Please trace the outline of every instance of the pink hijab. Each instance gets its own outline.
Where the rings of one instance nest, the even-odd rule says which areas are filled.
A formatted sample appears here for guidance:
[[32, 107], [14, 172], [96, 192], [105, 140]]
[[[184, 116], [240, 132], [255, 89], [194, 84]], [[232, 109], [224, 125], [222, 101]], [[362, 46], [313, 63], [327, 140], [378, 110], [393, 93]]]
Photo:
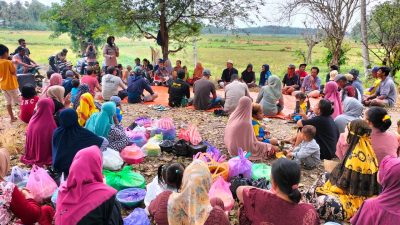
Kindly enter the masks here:
[[62, 75], [58, 73], [53, 73], [55, 74], [52, 74], [50, 78], [50, 82], [49, 86], [48, 86], [44, 89], [42, 93], [41, 98], [44, 98], [49, 97], [47, 94], [48, 89], [52, 86], [59, 85], [57, 86], [62, 86], [63, 82], [63, 80]]
[[56, 205], [57, 205], [55, 219], [56, 224], [69, 225], [75, 225], [86, 215], [116, 194], [116, 190], [108, 186], [103, 183], [102, 168], [102, 158], [100, 150], [97, 146], [90, 146], [92, 147], [85, 148], [79, 151], [75, 156], [71, 165], [69, 175], [67, 181], [60, 186]]
[[264, 159], [268, 157], [273, 153], [271, 150], [271, 145], [266, 143], [260, 142], [256, 139], [252, 125], [252, 101], [249, 97], [243, 96], [245, 97], [240, 98], [239, 103], [237, 107], [234, 112], [230, 115], [227, 126], [226, 125], [224, 136], [224, 142], [231, 156], [236, 156], [239, 148], [242, 148], [244, 151], [251, 152], [250, 159], [256, 160], [260, 159]]
[[365, 201], [363, 205], [356, 215], [351, 219], [351, 224], [358, 225], [370, 224], [375, 225], [381, 224], [388, 225], [398, 225], [400, 218], [400, 178], [399, 180], [400, 172], [400, 159], [396, 157], [390, 156], [386, 156], [382, 161], [380, 165], [378, 174], [380, 183], [382, 186], [382, 193], [378, 197], [369, 199]]
[[333, 81], [329, 81], [331, 82], [326, 83], [325, 90], [325, 96], [324, 98], [332, 102], [333, 103], [334, 111], [332, 115], [332, 117], [334, 120], [337, 116], [342, 114], [343, 112], [343, 108], [337, 83]]
[[21, 157], [21, 161], [26, 164], [31, 165], [35, 164], [39, 166], [48, 165], [52, 164], [52, 137], [53, 133], [57, 126], [54, 120], [53, 113], [55, 109], [54, 103], [52, 99], [48, 98], [45, 98], [38, 101], [37, 106], [37, 110], [29, 122], [26, 135], [25, 154]]

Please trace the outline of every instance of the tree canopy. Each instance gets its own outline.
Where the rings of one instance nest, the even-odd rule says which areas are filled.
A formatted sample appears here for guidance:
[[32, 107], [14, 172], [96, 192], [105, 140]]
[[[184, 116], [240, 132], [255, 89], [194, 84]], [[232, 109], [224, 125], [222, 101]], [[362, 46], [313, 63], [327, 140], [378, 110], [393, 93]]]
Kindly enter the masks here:
[[43, 30], [47, 29], [45, 23], [41, 21], [41, 15], [50, 8], [35, 0], [30, 1], [32, 2], [25, 1], [23, 4], [22, 1], [16, 1], [8, 3], [4, 0], [0, 0], [0, 27], [13, 29], [20, 30]]

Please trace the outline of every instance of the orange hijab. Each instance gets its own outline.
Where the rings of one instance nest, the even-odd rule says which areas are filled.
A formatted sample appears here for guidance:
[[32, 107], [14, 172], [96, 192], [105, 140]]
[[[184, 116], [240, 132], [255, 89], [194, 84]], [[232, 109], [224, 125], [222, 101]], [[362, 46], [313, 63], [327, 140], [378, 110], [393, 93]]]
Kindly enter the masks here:
[[201, 63], [197, 63], [195, 69], [194, 68], [193, 78], [201, 79], [202, 78], [202, 74], [204, 69]]

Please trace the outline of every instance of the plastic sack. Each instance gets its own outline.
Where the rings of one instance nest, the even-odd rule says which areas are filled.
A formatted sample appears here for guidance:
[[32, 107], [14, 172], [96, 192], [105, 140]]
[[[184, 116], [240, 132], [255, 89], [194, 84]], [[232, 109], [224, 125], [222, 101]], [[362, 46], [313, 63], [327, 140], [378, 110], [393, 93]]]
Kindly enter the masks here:
[[146, 187], [147, 193], [146, 191], [146, 195], [144, 199], [144, 203], [146, 207], [147, 208], [148, 208], [151, 202], [160, 194], [165, 190], [160, 184], [158, 180], [158, 176], [156, 176]]
[[122, 158], [121, 159], [120, 154], [119, 152], [109, 148], [107, 148], [107, 150], [103, 152], [102, 151], [103, 157], [103, 168], [109, 170], [119, 170], [122, 166], [124, 162]]
[[125, 132], [127, 136], [130, 140], [131, 143], [136, 145], [140, 147], [147, 143], [147, 137], [145, 132], [127, 131], [125, 131]]
[[28, 171], [17, 166], [13, 166], [12, 169], [10, 176], [7, 179], [7, 181], [14, 183], [16, 185], [21, 188], [26, 186], [29, 176], [29, 171]]
[[206, 152], [211, 155], [214, 160], [218, 162], [224, 162], [226, 160], [226, 156], [221, 154], [220, 150], [206, 141], [203, 141], [203, 144], [207, 145], [207, 149]]
[[166, 140], [162, 141], [159, 145], [160, 147], [162, 152], [172, 153], [173, 151], [173, 149], [175, 142], [170, 140]]
[[150, 127], [152, 124], [152, 119], [148, 117], [139, 117], [134, 121], [138, 126], [145, 127]]
[[175, 140], [176, 136], [176, 129], [174, 128], [168, 129], [160, 128], [160, 130], [163, 136], [163, 140]]
[[257, 180], [261, 178], [265, 178], [268, 182], [270, 179], [271, 167], [263, 163], [257, 163], [252, 165], [252, 179]]
[[144, 158], [145, 156], [141, 149], [137, 146], [135, 145], [131, 145], [133, 146], [128, 146], [123, 149], [120, 154], [120, 155], [124, 162], [125, 162], [128, 164], [139, 164], [144, 161]]
[[235, 202], [233, 198], [232, 194], [230, 190], [230, 186], [231, 184], [227, 182], [221, 177], [219, 177], [212, 185], [209, 192], [209, 198], [211, 199], [217, 197], [221, 199], [224, 203], [224, 209], [225, 211], [229, 211], [232, 210], [233, 207]]
[[253, 180], [250, 178], [244, 178], [242, 174], [238, 176], [236, 176], [231, 178], [230, 182], [231, 184], [230, 189], [232, 194], [235, 199], [237, 199], [236, 191], [238, 187], [243, 186], [252, 186]]
[[181, 129], [178, 137], [180, 139], [182, 139], [189, 142], [193, 145], [197, 145], [201, 143], [199, 142], [202, 142], [202, 139], [200, 134], [196, 126], [190, 125], [187, 130], [183, 129]]
[[26, 187], [31, 193], [33, 197], [37, 202], [41, 202], [44, 199], [50, 198], [54, 192], [57, 188], [57, 184], [54, 181], [43, 168], [34, 165], [30, 173]]
[[120, 171], [116, 172], [107, 170], [103, 170], [103, 176], [104, 174], [106, 180], [106, 184], [114, 188], [119, 191], [128, 188], [145, 188], [146, 182], [144, 177], [140, 174], [133, 171], [131, 166], [126, 166]]
[[271, 185], [269, 181], [264, 178], [259, 178], [261, 179], [253, 180], [252, 185], [253, 186], [258, 188], [263, 189], [269, 190], [271, 187]]
[[172, 118], [161, 118], [157, 123], [157, 127], [160, 129], [167, 130], [175, 129], [175, 128]]
[[242, 174], [246, 178], [251, 178], [252, 174], [252, 164], [246, 157], [247, 152], [245, 152], [241, 149], [239, 149], [238, 152], [238, 157], [232, 158], [228, 161], [229, 167], [229, 176], [230, 178]]
[[143, 146], [142, 149], [143, 153], [147, 156], [152, 157], [158, 157], [161, 153], [161, 149], [159, 145], [161, 143], [162, 139], [162, 135], [155, 135], [155, 136], [149, 139], [148, 143]]
[[141, 208], [135, 208], [132, 213], [127, 216], [127, 217], [123, 219], [124, 225], [150, 225], [150, 221], [147, 215], [145, 210]]
[[130, 188], [119, 191], [118, 194], [117, 192], [116, 198], [124, 207], [131, 208], [137, 207], [144, 199], [146, 195], [146, 190], [141, 188]]
[[177, 156], [189, 157], [190, 155], [188, 142], [182, 139], [176, 142], [173, 147], [173, 154], [175, 154]]

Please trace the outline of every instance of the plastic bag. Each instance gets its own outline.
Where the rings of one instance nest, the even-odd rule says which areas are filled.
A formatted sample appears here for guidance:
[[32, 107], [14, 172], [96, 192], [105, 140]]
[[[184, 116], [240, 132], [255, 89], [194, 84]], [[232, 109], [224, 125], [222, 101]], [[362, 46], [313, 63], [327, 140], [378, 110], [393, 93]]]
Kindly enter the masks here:
[[131, 143], [136, 145], [140, 147], [147, 143], [147, 137], [145, 132], [139, 131], [140, 132], [132, 131], [125, 131], [126, 134], [130, 140]]
[[160, 128], [161, 132], [163, 136], [163, 140], [174, 140], [176, 137], [176, 129], [174, 128], [168, 129]]
[[211, 155], [214, 160], [218, 162], [224, 162], [226, 160], [226, 156], [221, 154], [220, 150], [206, 141], [203, 141], [203, 144], [207, 145], [207, 149], [206, 152]]
[[54, 192], [57, 188], [57, 184], [54, 181], [43, 168], [34, 165], [29, 176], [28, 181], [26, 187], [30, 191], [34, 198], [37, 202], [41, 202], [44, 199], [50, 198]]
[[241, 175], [233, 177], [232, 177], [230, 181], [231, 183], [230, 189], [232, 194], [235, 199], [237, 199], [236, 191], [238, 187], [243, 186], [252, 186], [253, 182], [254, 181], [250, 178], [244, 178], [242, 174]]
[[159, 145], [161, 149], [162, 152], [172, 153], [173, 151], [173, 147], [175, 143], [174, 141], [169, 140], [165, 140], [163, 141], [159, 144]]
[[190, 125], [187, 130], [183, 129], [181, 129], [178, 137], [180, 139], [182, 139], [189, 142], [193, 145], [197, 145], [201, 143], [202, 141], [201, 135], [200, 134], [196, 126]]
[[128, 146], [123, 149], [120, 154], [120, 155], [124, 162], [125, 162], [128, 164], [139, 164], [144, 161], [144, 158], [145, 156], [141, 149], [137, 146], [135, 145], [131, 145], [133, 146]]
[[258, 188], [263, 189], [269, 190], [271, 187], [270, 182], [264, 178], [261, 178], [257, 180], [253, 180], [252, 185], [253, 186]]
[[148, 117], [139, 117], [134, 121], [138, 126], [145, 127], [150, 127], [152, 124], [152, 119]]
[[119, 191], [118, 194], [117, 192], [116, 199], [125, 207], [132, 208], [138, 206], [144, 199], [146, 195], [146, 190], [141, 188], [130, 188]]
[[12, 169], [11, 173], [7, 180], [7, 181], [11, 182], [15, 184], [19, 187], [25, 187], [27, 183], [29, 177], [29, 173], [28, 171], [17, 166], [13, 166]]
[[122, 158], [121, 159], [120, 154], [119, 152], [109, 148], [107, 148], [107, 150], [102, 153], [103, 155], [103, 168], [109, 170], [119, 170], [122, 166], [124, 162]]
[[175, 128], [172, 118], [161, 118], [157, 123], [157, 127], [160, 129], [167, 130], [175, 129]]
[[161, 143], [162, 139], [162, 135], [155, 135], [155, 136], [149, 139], [148, 143], [143, 146], [142, 149], [143, 153], [147, 156], [152, 157], [158, 157], [161, 153], [161, 147], [158, 145]]
[[257, 180], [261, 178], [265, 178], [268, 182], [270, 179], [271, 167], [263, 163], [252, 164], [252, 179]]
[[147, 215], [145, 210], [141, 208], [135, 208], [131, 214], [125, 218], [123, 219], [124, 225], [150, 225], [150, 221]]
[[211, 199], [217, 197], [221, 199], [224, 203], [224, 209], [225, 211], [229, 211], [233, 208], [235, 200], [234, 202], [234, 200], [232, 194], [230, 190], [230, 186], [231, 184], [227, 182], [221, 177], [219, 177], [212, 185], [209, 192], [209, 198]]
[[232, 177], [237, 176], [241, 174], [243, 174], [243, 176], [247, 178], [251, 178], [252, 174], [252, 164], [246, 157], [247, 152], [243, 152], [242, 148], [241, 150], [240, 148], [238, 151], [238, 157], [233, 158], [228, 161], [229, 167], [229, 177]]
[[103, 170], [103, 176], [104, 174], [106, 180], [106, 184], [114, 188], [119, 191], [128, 188], [134, 188], [132, 187], [141, 188], [145, 188], [146, 182], [144, 177], [140, 174], [133, 171], [131, 166], [125, 166], [121, 171], [115, 172], [107, 170]]

